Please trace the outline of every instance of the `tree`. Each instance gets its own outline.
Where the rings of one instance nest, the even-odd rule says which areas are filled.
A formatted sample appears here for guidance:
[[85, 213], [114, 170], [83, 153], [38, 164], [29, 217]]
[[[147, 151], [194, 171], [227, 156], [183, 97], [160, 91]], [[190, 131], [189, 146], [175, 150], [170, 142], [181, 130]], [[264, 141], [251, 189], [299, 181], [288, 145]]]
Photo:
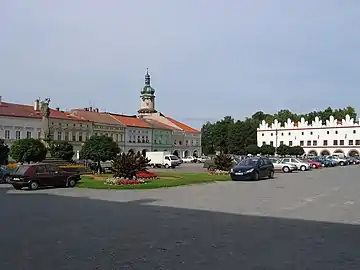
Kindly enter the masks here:
[[205, 154], [213, 154], [215, 153], [214, 134], [214, 129], [215, 125], [209, 122], [205, 123], [207, 124], [204, 124], [201, 130], [201, 135], [202, 152]]
[[229, 171], [233, 165], [233, 161], [230, 155], [221, 153], [214, 158], [215, 168], [222, 171]]
[[289, 152], [290, 149], [289, 146], [288, 146], [284, 144], [280, 145], [276, 150], [277, 154], [281, 156], [289, 155], [290, 154], [290, 150]]
[[249, 145], [245, 148], [245, 150], [247, 154], [256, 155], [260, 153], [260, 149], [257, 145], [253, 144]]
[[271, 145], [267, 145], [265, 144], [261, 146], [260, 149], [260, 153], [263, 155], [274, 155], [275, 151], [275, 148]]
[[50, 142], [49, 146], [49, 150], [52, 157], [57, 158], [68, 161], [71, 161], [74, 155], [73, 145], [66, 141], [56, 141], [54, 142]]
[[304, 154], [305, 152], [303, 148], [304, 147], [298, 146], [292, 146], [294, 147], [290, 147], [289, 152], [290, 156], [291, 155], [299, 156]]
[[127, 153], [123, 153], [117, 156], [113, 161], [112, 169], [115, 177], [119, 177], [128, 179], [132, 179], [137, 176], [136, 175], [137, 172], [144, 171], [146, 170], [150, 160], [142, 155], [139, 152], [135, 154], [131, 152]]
[[90, 159], [98, 164], [98, 170], [100, 174], [101, 168], [100, 162], [102, 161], [104, 162], [109, 160], [113, 160], [120, 151], [118, 145], [114, 142], [112, 138], [102, 135], [100, 136], [93, 136], [86, 141], [83, 146], [80, 152], [80, 159]]
[[9, 153], [10, 150], [8, 146], [6, 145], [4, 140], [2, 139], [0, 139], [0, 165], [4, 165], [7, 164]]
[[27, 163], [34, 162], [39, 162], [45, 159], [46, 158], [47, 150], [45, 146], [40, 140], [31, 138], [27, 138], [25, 139], [21, 139], [14, 142], [11, 147], [10, 152], [10, 156], [17, 162], [22, 162], [20, 163], [29, 162]]

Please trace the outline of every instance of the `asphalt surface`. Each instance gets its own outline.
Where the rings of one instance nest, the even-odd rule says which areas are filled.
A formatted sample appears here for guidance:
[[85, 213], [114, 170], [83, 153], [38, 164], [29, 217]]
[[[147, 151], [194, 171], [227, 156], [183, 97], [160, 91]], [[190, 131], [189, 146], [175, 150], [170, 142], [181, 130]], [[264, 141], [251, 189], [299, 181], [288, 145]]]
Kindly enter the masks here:
[[360, 191], [359, 166], [352, 166], [289, 174], [280, 174], [274, 179], [255, 182], [233, 182], [198, 185], [158, 190], [138, 191], [118, 191], [71, 189], [50, 189], [35, 191], [16, 191], [4, 185], [0, 188], [0, 270], [13, 270], [72, 269], [77, 270], [106, 269], [163, 269], [170, 270], [185, 269], [189, 270], [248, 269], [316, 269], [360, 269]]

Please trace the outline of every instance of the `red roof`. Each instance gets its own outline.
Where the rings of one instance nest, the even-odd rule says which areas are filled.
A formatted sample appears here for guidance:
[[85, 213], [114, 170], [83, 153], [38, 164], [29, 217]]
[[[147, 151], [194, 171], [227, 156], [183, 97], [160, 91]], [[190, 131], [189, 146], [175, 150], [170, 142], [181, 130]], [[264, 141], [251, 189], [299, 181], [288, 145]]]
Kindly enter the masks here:
[[180, 130], [182, 129], [174, 127], [160, 122], [152, 119], [142, 119], [151, 125], [156, 129], [173, 130], [178, 130], [182, 131]]
[[191, 133], [199, 133], [201, 132], [191, 127], [180, 122], [175, 120], [175, 119], [168, 117], [165, 116], [166, 120], [167, 119], [174, 124], [183, 130], [183, 131]]
[[[2, 102], [0, 104], [0, 116], [22, 117], [29, 118], [38, 118], [38, 119], [42, 118], [42, 115], [40, 110], [34, 110], [34, 106], [28, 105], [19, 104]], [[52, 109], [50, 109], [50, 118], [55, 119], [73, 120], [74, 121], [84, 120], [77, 117], [73, 116], [66, 112]]]
[[130, 116], [115, 114], [112, 113], [108, 115], [110, 115], [115, 119], [124, 125], [128, 127], [132, 127], [147, 128], [151, 128], [151, 126], [147, 123], [141, 119], [136, 116]]
[[105, 124], [112, 125], [120, 125], [120, 123], [108, 114], [106, 113], [97, 112], [93, 111], [87, 111], [83, 109], [74, 109], [72, 110], [71, 111], [71, 115], [85, 119], [92, 122]]

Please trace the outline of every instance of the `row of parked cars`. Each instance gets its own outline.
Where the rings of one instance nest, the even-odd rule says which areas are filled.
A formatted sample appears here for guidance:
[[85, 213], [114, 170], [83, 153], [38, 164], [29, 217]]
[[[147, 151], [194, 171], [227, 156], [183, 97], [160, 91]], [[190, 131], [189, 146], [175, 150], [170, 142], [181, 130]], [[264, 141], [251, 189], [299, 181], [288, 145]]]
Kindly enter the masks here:
[[230, 173], [232, 180], [257, 180], [263, 178], [273, 178], [276, 171], [286, 173], [290, 173], [294, 171], [307, 171], [313, 169], [318, 169], [324, 167], [344, 166], [360, 164], [360, 157], [345, 157], [333, 156], [311, 157], [300, 158], [296, 157], [291, 157], [275, 158], [256, 156], [258, 157], [249, 157], [239, 161], [231, 170]]

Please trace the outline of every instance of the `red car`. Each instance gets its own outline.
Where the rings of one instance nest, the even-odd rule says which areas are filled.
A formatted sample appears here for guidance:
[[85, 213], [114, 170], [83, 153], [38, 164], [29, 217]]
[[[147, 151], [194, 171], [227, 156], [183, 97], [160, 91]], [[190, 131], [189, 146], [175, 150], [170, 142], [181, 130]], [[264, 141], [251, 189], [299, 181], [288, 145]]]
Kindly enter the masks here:
[[310, 159], [307, 160], [307, 161], [312, 167], [313, 168], [321, 168], [322, 166], [323, 165], [319, 162], [314, 161]]

